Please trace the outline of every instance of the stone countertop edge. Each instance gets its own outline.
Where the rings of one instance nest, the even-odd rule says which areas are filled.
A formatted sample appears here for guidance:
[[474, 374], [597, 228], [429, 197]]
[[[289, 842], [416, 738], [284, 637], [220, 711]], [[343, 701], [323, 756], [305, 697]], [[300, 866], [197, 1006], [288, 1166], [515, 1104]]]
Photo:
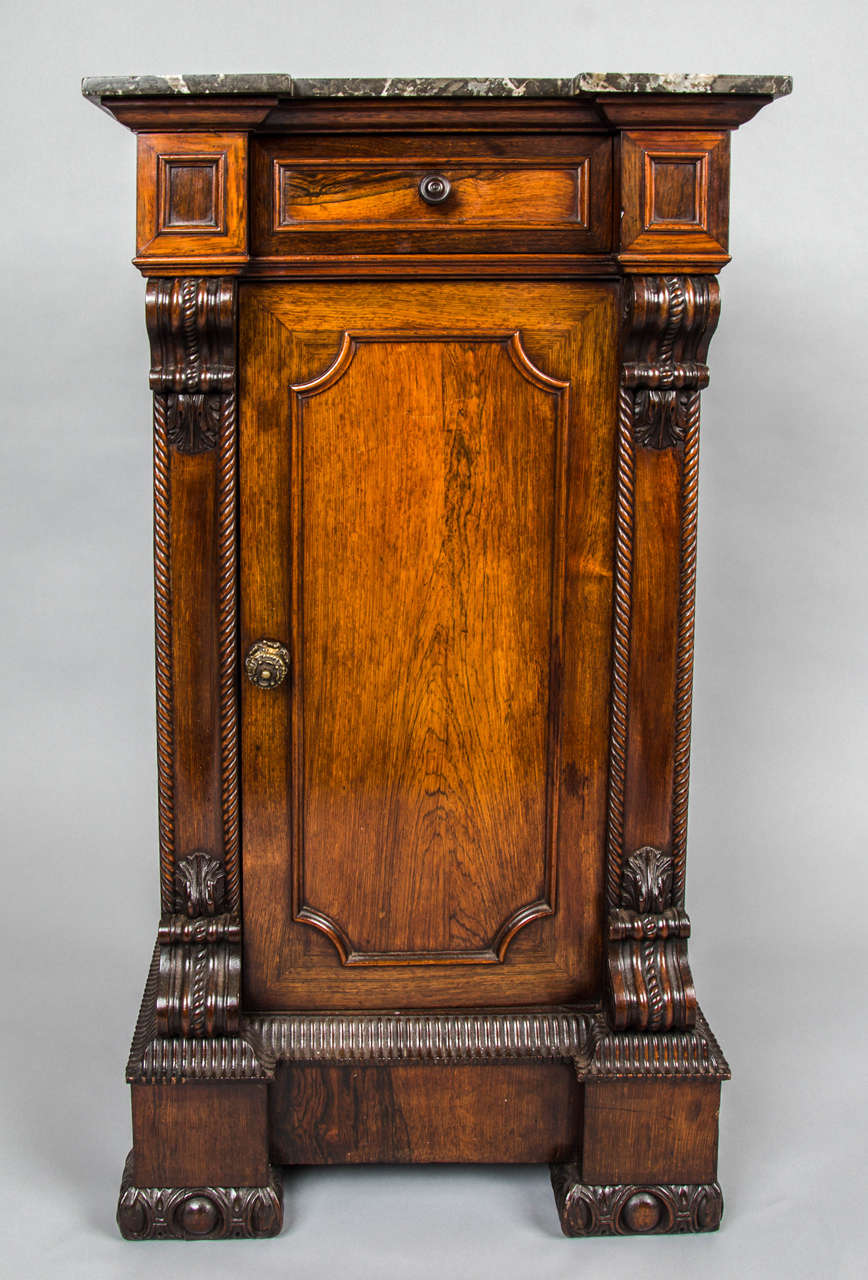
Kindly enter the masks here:
[[105, 98], [172, 96], [239, 95], [263, 95], [300, 99], [323, 98], [556, 98], [589, 97], [607, 94], [650, 94], [739, 95], [778, 98], [792, 93], [792, 77], [784, 75], [724, 75], [693, 73], [608, 73], [586, 73], [564, 78], [477, 77], [473, 78], [294, 78], [285, 74], [237, 74], [95, 77], [85, 77], [80, 88], [85, 98], [98, 104]]

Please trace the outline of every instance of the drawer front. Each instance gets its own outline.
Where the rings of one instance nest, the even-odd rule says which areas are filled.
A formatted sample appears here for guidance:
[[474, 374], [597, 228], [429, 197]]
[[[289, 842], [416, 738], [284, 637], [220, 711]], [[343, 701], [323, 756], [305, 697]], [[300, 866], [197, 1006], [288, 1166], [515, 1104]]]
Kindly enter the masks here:
[[[611, 142], [606, 136], [543, 136], [518, 140], [458, 137], [435, 140], [394, 137], [345, 140], [308, 138], [258, 140], [252, 158], [253, 199], [251, 225], [254, 254], [266, 257], [295, 257], [328, 253], [381, 254], [470, 252], [513, 252], [574, 253], [607, 251], [611, 246]], [[425, 188], [428, 179], [441, 179], [439, 192]]]
[[[481, 228], [513, 227], [588, 228], [588, 163], [586, 159], [571, 167], [511, 169], [490, 165], [467, 167], [446, 164], [433, 171], [423, 168], [310, 168], [275, 160], [274, 185], [274, 230], [343, 228], [362, 224], [371, 228], [425, 230], [462, 226]], [[446, 179], [448, 192], [440, 202], [428, 203], [424, 197], [426, 179]]]

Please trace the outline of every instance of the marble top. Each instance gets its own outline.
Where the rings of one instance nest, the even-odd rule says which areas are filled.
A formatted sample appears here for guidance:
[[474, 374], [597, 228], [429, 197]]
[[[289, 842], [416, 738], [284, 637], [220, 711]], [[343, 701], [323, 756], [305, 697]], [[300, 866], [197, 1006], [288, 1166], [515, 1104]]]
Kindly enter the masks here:
[[758, 95], [775, 98], [791, 93], [792, 77], [781, 75], [725, 75], [694, 73], [609, 73], [585, 73], [563, 78], [483, 77], [459, 78], [321, 78], [315, 79], [295, 78], [285, 74], [234, 74], [97, 77], [86, 77], [82, 82], [83, 96], [97, 103], [108, 97], [184, 95], [261, 95], [300, 98], [427, 98], [431, 97], [562, 98], [631, 93]]

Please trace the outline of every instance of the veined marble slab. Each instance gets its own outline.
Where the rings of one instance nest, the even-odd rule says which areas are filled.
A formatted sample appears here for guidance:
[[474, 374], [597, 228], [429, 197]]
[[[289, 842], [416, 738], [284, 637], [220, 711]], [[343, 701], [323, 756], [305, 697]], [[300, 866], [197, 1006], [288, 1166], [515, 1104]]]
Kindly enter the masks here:
[[456, 78], [294, 78], [285, 74], [235, 74], [97, 77], [86, 77], [82, 82], [83, 96], [97, 103], [104, 97], [191, 95], [257, 95], [299, 98], [428, 98], [433, 97], [562, 98], [617, 94], [696, 94], [757, 95], [775, 98], [791, 93], [792, 77], [779, 75], [727, 75], [696, 73], [608, 73], [586, 73], [564, 78], [484, 77]]

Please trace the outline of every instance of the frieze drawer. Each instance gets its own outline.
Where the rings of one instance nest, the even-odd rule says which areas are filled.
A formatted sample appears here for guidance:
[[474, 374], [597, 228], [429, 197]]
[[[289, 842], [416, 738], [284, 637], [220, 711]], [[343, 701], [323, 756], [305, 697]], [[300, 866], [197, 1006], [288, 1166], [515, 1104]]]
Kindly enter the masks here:
[[253, 180], [257, 198], [253, 221], [255, 252], [269, 256], [321, 252], [547, 251], [573, 252], [609, 249], [611, 181], [610, 143], [606, 138], [541, 138], [516, 155], [515, 149], [456, 137], [414, 148], [419, 156], [398, 155], [393, 139], [373, 140], [361, 147], [363, 158], [348, 164], [346, 150], [342, 157], [306, 155], [312, 148], [287, 139], [263, 144], [253, 150]]

